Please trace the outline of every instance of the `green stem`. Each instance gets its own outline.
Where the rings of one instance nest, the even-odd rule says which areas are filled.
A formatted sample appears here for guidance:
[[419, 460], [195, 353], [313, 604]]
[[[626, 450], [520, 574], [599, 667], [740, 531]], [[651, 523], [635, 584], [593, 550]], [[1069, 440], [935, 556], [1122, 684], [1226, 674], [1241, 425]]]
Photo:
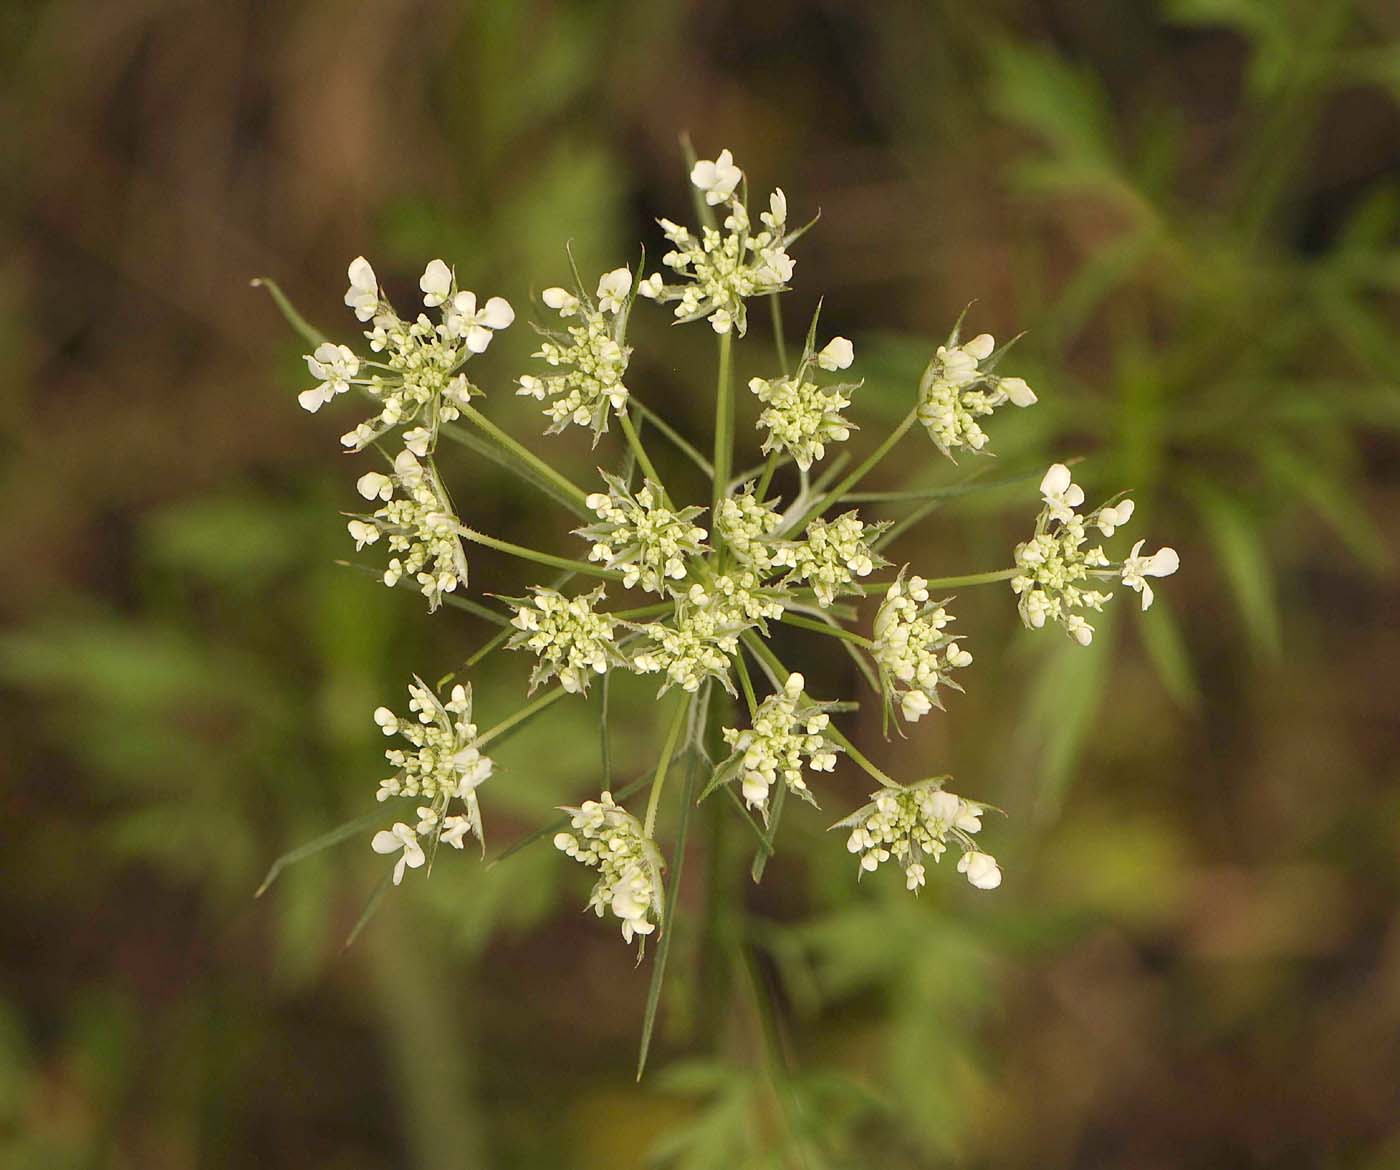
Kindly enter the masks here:
[[[828, 725], [825, 734], [844, 749], [853, 761], [885, 787], [894, 788], [902, 787], [856, 748], [849, 739], [832, 725]], [[751, 631], [745, 631], [740, 635], [743, 642], [757, 658], [766, 663], [781, 684], [785, 682], [789, 672], [769, 647]]]
[[719, 351], [716, 390], [714, 471], [712, 503], [716, 512], [724, 496], [731, 473], [733, 452], [734, 407], [731, 378], [733, 334], [732, 330], [719, 335]]
[[557, 686], [494, 726], [478, 737], [476, 747], [483, 748], [509, 731], [543, 711], [567, 693], [562, 686]]
[[762, 503], [771, 484], [778, 463], [778, 453], [775, 449], [769, 456], [754, 494], [754, 500]]
[[781, 616], [780, 621], [790, 625], [844, 640], [867, 649], [872, 649], [872, 642], [863, 636], [838, 625], [834, 625], [800, 616], [786, 610]]
[[751, 678], [742, 655], [736, 655], [734, 659], [736, 670], [751, 718], [757, 713], [757, 702]]
[[516, 631], [512, 627], [508, 626], [501, 630], [477, 651], [466, 660], [464, 669], [469, 669], [475, 666], [486, 657], [497, 649], [508, 638]]
[[511, 452], [483, 434], [467, 426], [454, 423], [443, 423], [439, 428], [439, 435], [463, 446], [477, 455], [496, 464], [547, 495], [553, 500], [577, 515], [590, 521], [597, 519], [583, 502], [559, 487], [555, 481], [542, 475], [530, 464], [522, 461]]
[[652, 462], [646, 452], [630, 416], [626, 411], [621, 411], [618, 416], [626, 438], [644, 474], [662, 493], [663, 500], [667, 499], [665, 488]]
[[250, 282], [252, 287], [266, 289], [288, 323], [309, 345], [316, 347], [328, 339], [305, 319], [292, 304], [275, 281], [265, 277], [257, 277]]
[[926, 579], [927, 587], [934, 589], [954, 588], [977, 585], [1009, 580], [1023, 571], [1017, 567], [993, 571], [950, 577]]
[[569, 571], [616, 581], [622, 580], [622, 572], [615, 570], [610, 570], [588, 563], [541, 552], [490, 536], [465, 526], [459, 526], [459, 534], [465, 539], [532, 562]]
[[668, 601], [631, 609], [613, 612], [611, 616], [621, 620], [635, 620], [658, 616], [671, 613], [675, 608], [675, 601]]
[[659, 801], [689, 705], [688, 697], [678, 704], [662, 750], [649, 797], [644, 819], [644, 836], [652, 838]]
[[844, 749], [853, 761], [886, 788], [898, 789], [903, 787], [859, 751], [849, 739], [830, 724], [825, 730], [825, 734]]
[[707, 458], [667, 422], [634, 396], [629, 399], [630, 406], [635, 408], [644, 419], [670, 441], [684, 454], [708, 477], [712, 477], [714, 473], [713, 466]]
[[552, 483], [581, 507], [585, 507], [586, 494], [557, 470], [514, 439], [474, 407], [465, 403], [459, 403], [461, 414], [513, 455], [529, 465], [540, 475]]
[[917, 420], [917, 406], [909, 413], [873, 452], [832, 489], [822, 495], [808, 510], [795, 527], [794, 534], [800, 534], [810, 519], [825, 509], [830, 503], [838, 502], [883, 459], [903, 437]]
[[790, 374], [781, 306], [778, 293], [769, 294], [769, 299], [773, 325], [774, 340], [780, 367], [784, 376]]

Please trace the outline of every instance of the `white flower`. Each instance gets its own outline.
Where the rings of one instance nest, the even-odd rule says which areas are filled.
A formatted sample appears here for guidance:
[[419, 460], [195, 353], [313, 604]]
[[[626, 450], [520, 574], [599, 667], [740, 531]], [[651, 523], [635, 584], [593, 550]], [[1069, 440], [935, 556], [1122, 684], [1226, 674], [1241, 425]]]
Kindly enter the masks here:
[[482, 353], [489, 347], [493, 330], [503, 330], [512, 324], [515, 314], [509, 303], [503, 297], [493, 296], [479, 310], [476, 294], [468, 289], [456, 294], [451, 301], [452, 310], [446, 318], [446, 323], [453, 335], [464, 338], [467, 348], [473, 353]]
[[990, 356], [995, 348], [995, 342], [992, 335], [984, 333], [978, 335], [966, 343], [962, 347], [963, 352], [979, 362]]
[[707, 226], [697, 235], [668, 219], [658, 221], [673, 249], [662, 256], [662, 264], [687, 282], [668, 286], [656, 274], [645, 282], [644, 294], [661, 301], [679, 301], [673, 313], [680, 323], [708, 318], [714, 331], [722, 335], [732, 330], [743, 336], [748, 328], [745, 298], [783, 291], [793, 272], [794, 262], [785, 250], [785, 226], [777, 217], [777, 213], [786, 214], [786, 199], [779, 197], [770, 201], [770, 211], [762, 214], [763, 229], [753, 233], [747, 210], [737, 199], [731, 200], [722, 230]]
[[972, 657], [946, 629], [954, 620], [941, 603], [930, 602], [926, 581], [917, 575], [905, 579], [903, 568], [877, 612], [873, 628], [872, 655], [880, 671], [881, 682], [887, 701], [898, 698], [903, 719], [913, 723], [935, 707], [938, 687], [943, 684], [959, 689], [948, 673], [971, 663]]
[[366, 546], [377, 542], [380, 537], [379, 529], [375, 525], [352, 519], [348, 522], [347, 527], [349, 533], [356, 544], [356, 550], [360, 551]]
[[391, 558], [383, 579], [386, 585], [393, 588], [405, 576], [414, 577], [433, 611], [440, 605], [442, 596], [466, 582], [467, 564], [459, 537], [459, 525], [446, 492], [431, 464], [425, 469], [411, 450], [402, 450], [395, 458], [392, 477], [369, 472], [357, 482], [357, 491], [367, 499], [387, 501], [370, 517], [351, 521], [348, 528], [359, 549], [378, 540], [380, 535], [386, 536]]
[[1019, 377], [997, 379], [997, 388], [1011, 403], [1019, 408], [1024, 408], [1035, 404], [1038, 400], [1036, 395], [1026, 381]]
[[958, 871], [966, 875], [969, 882], [976, 888], [983, 890], [994, 890], [1001, 884], [1002, 876], [999, 866], [992, 856], [978, 851], [971, 851], [963, 854], [958, 863]]
[[597, 286], [602, 307], [582, 304], [579, 298], [558, 287], [545, 290], [544, 302], [565, 317], [581, 314], [580, 322], [568, 326], [566, 333], [546, 332], [544, 341], [533, 356], [546, 362], [554, 371], [542, 377], [530, 374], [519, 377], [517, 393], [547, 402], [544, 412], [551, 421], [545, 433], [557, 433], [571, 424], [591, 427], [597, 440], [607, 429], [611, 413], [623, 410], [630, 395], [623, 381], [631, 352], [621, 341], [621, 318], [610, 318], [608, 313], [618, 313], [630, 287], [631, 273], [624, 267], [604, 275]]
[[851, 365], [854, 357], [853, 344], [846, 338], [838, 336], [829, 341], [816, 355], [817, 364], [823, 369], [831, 371], [848, 369]]
[[743, 797], [750, 808], [758, 808], [767, 821], [770, 788], [781, 779], [789, 790], [815, 804], [803, 776], [803, 761], [814, 771], [833, 771], [836, 761], [836, 746], [823, 734], [831, 721], [824, 705], [804, 701], [805, 679], [800, 673], [790, 673], [781, 692], [765, 698], [753, 715], [751, 729], [723, 728], [723, 739], [735, 750], [717, 773], [724, 782], [738, 775]]
[[1099, 528], [1105, 537], [1112, 536], [1117, 528], [1127, 524], [1133, 515], [1135, 505], [1131, 499], [1124, 499], [1114, 506], [1106, 506], [1100, 509], [1091, 520]]
[[[477, 726], [472, 720], [472, 699], [470, 687], [455, 685], [444, 702], [417, 677], [409, 687], [409, 716], [400, 718], [386, 707], [377, 707], [373, 718], [386, 736], [400, 736], [411, 749], [391, 748], [384, 753], [395, 773], [380, 783], [377, 798], [382, 802], [400, 797], [428, 802], [417, 808], [418, 823], [413, 838], [440, 838], [461, 850], [464, 834], [471, 833], [484, 843], [481, 815], [476, 790], [492, 773], [494, 764], [477, 747]], [[392, 852], [391, 834], [382, 832], [374, 839], [374, 848], [381, 852]], [[453, 801], [460, 800], [466, 812], [460, 815], [445, 816]], [[405, 846], [406, 865], [416, 869], [423, 861], [414, 861]]]
[[418, 841], [418, 835], [410, 826], [402, 822], [396, 822], [390, 830], [382, 830], [375, 834], [371, 842], [372, 849], [378, 854], [390, 854], [402, 851], [393, 872], [393, 881], [395, 885], [400, 884], [404, 875], [405, 867], [416, 869], [425, 865], [426, 857]]
[[1037, 400], [1029, 385], [1021, 378], [1001, 378], [979, 368], [979, 364], [993, 354], [996, 343], [990, 334], [981, 334], [959, 345], [953, 337], [937, 349], [921, 381], [918, 416], [938, 448], [951, 458], [954, 449], [963, 448], [980, 451], [987, 445], [988, 437], [977, 421], [992, 414], [996, 408], [1008, 402], [1020, 407], [1032, 406]]
[[[391, 430], [418, 422], [422, 425], [413, 434], [427, 433], [427, 440], [415, 439], [411, 448], [423, 455], [434, 448], [440, 424], [456, 420], [473, 391], [461, 366], [490, 337], [490, 329], [508, 324], [512, 316], [508, 304], [497, 297], [478, 315], [471, 294], [457, 294], [453, 271], [439, 258], [428, 263], [419, 281], [427, 308], [439, 308], [440, 323], [421, 312], [411, 321], [401, 319], [387, 300], [379, 299], [372, 270], [361, 260], [351, 267], [353, 281], [361, 281], [363, 288], [352, 288], [346, 299], [369, 311], [373, 326], [364, 332], [373, 352], [382, 355], [357, 382], [378, 405], [378, 413], [342, 436], [342, 445], [359, 451]], [[459, 300], [474, 311], [471, 319], [464, 317], [458, 306]]]
[[638, 294], [646, 298], [654, 300], [661, 296], [664, 288], [664, 283], [660, 273], [653, 273], [652, 275], [641, 280], [638, 285]]
[[440, 836], [440, 840], [459, 850], [464, 849], [464, 838], [472, 829], [469, 817], [458, 815], [445, 818], [442, 822]]
[[1082, 516], [1074, 510], [1084, 502], [1084, 491], [1072, 482], [1068, 468], [1057, 463], [1048, 470], [1040, 486], [1044, 504], [1033, 537], [1015, 547], [1017, 573], [1010, 581], [1023, 622], [1029, 628], [1042, 628], [1049, 619], [1057, 622], [1079, 645], [1091, 645], [1094, 629], [1082, 611], [1100, 611], [1113, 594], [1088, 587], [1091, 579], [1108, 582], [1116, 578], [1142, 594], [1142, 609], [1150, 607], [1154, 595], [1145, 577], [1169, 575], [1177, 570], [1180, 558], [1168, 547], [1149, 557], [1139, 555], [1144, 541], [1138, 540], [1127, 559], [1115, 570], [1102, 546], [1088, 546], [1088, 529], [1095, 528], [1108, 537], [1133, 517], [1135, 507], [1129, 498]]
[[596, 293], [601, 311], [615, 314], [619, 312], [625, 303], [632, 284], [632, 274], [628, 268], [621, 267], [604, 274], [600, 279]]
[[1122, 566], [1121, 579], [1124, 584], [1141, 593], [1143, 611], [1147, 610], [1152, 603], [1154, 595], [1145, 578], [1149, 576], [1162, 577], [1174, 574], [1179, 568], [1179, 556], [1173, 548], [1164, 547], [1146, 558], [1139, 554], [1144, 542], [1138, 539]]
[[350, 381], [359, 372], [359, 358], [346, 346], [323, 341], [312, 354], [304, 357], [312, 377], [319, 379], [320, 385], [300, 393], [297, 400], [302, 408], [313, 413], [335, 396], [348, 390]]
[[441, 258], [430, 261], [419, 281], [420, 289], [423, 293], [423, 300], [426, 307], [432, 308], [440, 306], [450, 298], [453, 282], [453, 272]]
[[422, 427], [417, 427], [406, 431], [402, 436], [405, 448], [419, 458], [428, 456], [433, 436], [429, 429]]
[[773, 565], [773, 547], [765, 541], [782, 523], [781, 515], [755, 498], [754, 485], [751, 481], [741, 491], [721, 499], [715, 522], [717, 533], [740, 563], [761, 574], [767, 574]]
[[362, 255], [351, 262], [348, 268], [348, 277], [350, 286], [344, 297], [345, 305], [353, 309], [360, 322], [368, 322], [375, 316], [379, 306], [379, 295], [378, 282], [372, 266]]
[[706, 202], [713, 207], [729, 200], [742, 178], [742, 172], [734, 163], [730, 150], [724, 148], [715, 160], [701, 160], [696, 162], [691, 173], [691, 182], [705, 193]]
[[[987, 866], [996, 869], [991, 857], [977, 851], [972, 837], [981, 830], [981, 807], [941, 788], [941, 780], [931, 780], [901, 788], [885, 788], [873, 794], [871, 802], [831, 828], [851, 830], [847, 843], [848, 851], [859, 856], [860, 872], [873, 872], [891, 858], [905, 871], [907, 889], [916, 892], [924, 884], [926, 860], [940, 861], [951, 841], [964, 852], [958, 868], [981, 888], [993, 888], [1000, 881], [999, 870], [994, 881]], [[968, 857], [986, 860], [969, 862]]]
[[770, 195], [769, 210], [760, 216], [762, 223], [780, 239], [785, 229], [788, 211], [787, 201], [784, 191], [780, 188], [776, 188]]
[[528, 649], [539, 657], [531, 676], [530, 687], [532, 691], [556, 675], [567, 693], [586, 693], [592, 676], [605, 674], [617, 657], [614, 635], [617, 619], [593, 609], [606, 596], [601, 585], [592, 592], [568, 599], [555, 590], [537, 586], [533, 588], [533, 598], [515, 600], [515, 614], [510, 624], [518, 631], [506, 643], [509, 649]]
[[665, 593], [667, 581], [679, 581], [687, 575], [689, 563], [706, 552], [706, 530], [692, 523], [704, 510], [696, 505], [675, 512], [662, 505], [660, 489], [648, 479], [634, 493], [621, 478], [603, 473], [609, 491], [589, 494], [585, 505], [599, 517], [599, 523], [576, 529], [576, 533], [593, 543], [588, 560], [602, 563], [605, 567], [622, 571], [624, 588], [637, 587], [660, 594]]
[[568, 317], [574, 315], [578, 311], [580, 304], [579, 297], [557, 285], [544, 290], [540, 296], [546, 306], [558, 312], [561, 317]]
[[758, 426], [768, 431], [762, 449], [765, 454], [775, 450], [789, 453], [804, 472], [816, 461], [824, 457], [827, 443], [845, 441], [854, 427], [840, 412], [851, 404], [844, 387], [821, 387], [805, 378], [801, 368], [796, 376], [768, 380], [756, 377], [750, 379], [749, 388], [765, 406], [757, 421]]
[[791, 569], [783, 583], [804, 582], [811, 585], [822, 608], [830, 607], [838, 593], [851, 592], [863, 595], [863, 590], [855, 579], [869, 575], [877, 565], [885, 563], [872, 548], [870, 542], [886, 525], [865, 526], [854, 509], [831, 521], [816, 519], [809, 523], [803, 541], [783, 541], [775, 550], [773, 564]]
[[1085, 496], [1082, 488], [1072, 482], [1070, 471], [1066, 465], [1058, 463], [1050, 467], [1041, 481], [1040, 489], [1049, 517], [1062, 523], [1070, 520], [1075, 509], [1083, 503]]
[[603, 792], [598, 801], [586, 801], [580, 806], [561, 809], [571, 814], [571, 832], [559, 832], [553, 839], [556, 848], [585, 865], [600, 872], [587, 904], [600, 918], [609, 910], [620, 922], [624, 940], [630, 943], [634, 937], [644, 938], [656, 930], [662, 915], [661, 857], [653, 842], [646, 836], [641, 822], [614, 802], [611, 792]]
[[393, 482], [390, 477], [378, 472], [370, 472], [360, 477], [356, 484], [357, 490], [361, 496], [367, 500], [375, 500], [388, 501], [393, 495]]

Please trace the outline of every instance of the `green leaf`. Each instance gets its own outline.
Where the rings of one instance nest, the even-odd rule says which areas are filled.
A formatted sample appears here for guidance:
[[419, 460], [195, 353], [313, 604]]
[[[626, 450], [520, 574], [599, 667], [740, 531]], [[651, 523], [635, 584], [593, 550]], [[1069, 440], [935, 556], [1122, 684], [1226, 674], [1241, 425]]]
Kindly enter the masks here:
[[392, 883], [393, 871], [391, 867], [384, 875], [372, 893], [364, 909], [349, 933], [342, 947], [342, 951], [347, 950], [353, 945], [381, 905]]
[[1280, 621], [1273, 571], [1257, 518], [1248, 514], [1241, 503], [1203, 480], [1197, 479], [1189, 489], [1196, 502], [1206, 532], [1214, 546], [1249, 637], [1257, 651], [1276, 656], [1280, 648]]
[[349, 821], [282, 855], [274, 861], [254, 895], [259, 898], [267, 891], [287, 867], [314, 855], [356, 835], [371, 825], [383, 819], [383, 813], [375, 811]]
[[1182, 707], [1193, 709], [1199, 706], [1201, 699], [1200, 687], [1187, 645], [1164, 590], [1158, 590], [1151, 611], [1143, 616], [1141, 627], [1145, 647], [1161, 682], [1173, 699]]

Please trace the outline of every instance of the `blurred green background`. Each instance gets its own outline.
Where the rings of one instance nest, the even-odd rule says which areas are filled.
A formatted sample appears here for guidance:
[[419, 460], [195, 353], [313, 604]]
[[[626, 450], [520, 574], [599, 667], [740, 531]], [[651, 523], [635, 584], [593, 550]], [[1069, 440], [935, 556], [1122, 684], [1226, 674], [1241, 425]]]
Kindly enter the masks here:
[[[1389, 0], [989, 0], [985, 3], [243, 3], [110, 0], [6, 5], [0, 306], [6, 555], [0, 568], [4, 873], [0, 935], [0, 1165], [17, 1168], [742, 1167], [1400, 1167], [1400, 809], [1396, 537], [1400, 532], [1400, 10]], [[251, 894], [274, 856], [371, 806], [383, 748], [368, 712], [400, 702], [409, 671], [432, 678], [458, 666], [490, 629], [336, 566], [359, 467], [336, 450], [353, 411], [299, 412], [302, 348], [249, 277], [273, 276], [323, 330], [356, 340], [340, 298], [346, 261], [363, 251], [404, 305], [427, 258], [443, 255], [470, 287], [514, 301], [566, 278], [566, 239], [588, 274], [661, 246], [652, 217], [689, 215], [679, 131], [708, 157], [727, 144], [761, 191], [783, 184], [799, 222], [820, 206], [823, 221], [798, 246], [790, 331], [825, 294], [824, 327], [857, 340], [859, 446], [904, 414], [921, 364], [968, 300], [972, 331], [1028, 332], [1015, 357], [1042, 404], [991, 426], [1004, 471], [1078, 455], [1091, 499], [1133, 488], [1137, 534], [1178, 548], [1185, 566], [1145, 617], [1121, 597], [1091, 650], [1020, 629], [1009, 590], [968, 590], [956, 612], [978, 660], [946, 712], [886, 747], [874, 708], [852, 719], [858, 740], [907, 777], [951, 770], [960, 789], [1007, 809], [986, 831], [1008, 879], [992, 897], [941, 871], [916, 901], [892, 872], [863, 882], [828, 823], [861, 801], [869, 781], [844, 769], [822, 789], [823, 811], [791, 811], [762, 887], [747, 881], [748, 846], [720, 805], [697, 818], [652, 1072], [631, 1083], [647, 979], [609, 925], [581, 915], [588, 879], [543, 844], [487, 870], [467, 855], [396, 891], [351, 950], [340, 947], [383, 867], [360, 839], [292, 868], [261, 902]], [[598, 788], [597, 705], [576, 701], [509, 744], [484, 802], [495, 849]], [[1027, 485], [955, 501], [894, 547], [930, 576], [1000, 566], [1038, 507]], [[672, 330], [641, 306], [630, 386], [707, 444], [714, 345], [704, 326]], [[569, 524], [496, 467], [446, 464], [462, 513], [485, 530], [563, 549]], [[595, 457], [577, 434], [543, 440], [537, 406], [507, 393], [533, 345], [522, 321], [478, 365], [490, 414], [583, 481]], [[650, 681], [614, 695], [620, 773], [646, 768], [657, 740]], [[872, 486], [935, 485], [961, 476], [916, 434]], [[494, 656], [477, 676], [484, 722], [511, 711], [529, 668], [518, 656]], [[858, 694], [854, 673], [797, 639], [782, 648], [830, 693]], [[514, 594], [533, 576], [476, 549], [473, 585]], [[757, 313], [739, 372], [768, 362], [764, 314]]]

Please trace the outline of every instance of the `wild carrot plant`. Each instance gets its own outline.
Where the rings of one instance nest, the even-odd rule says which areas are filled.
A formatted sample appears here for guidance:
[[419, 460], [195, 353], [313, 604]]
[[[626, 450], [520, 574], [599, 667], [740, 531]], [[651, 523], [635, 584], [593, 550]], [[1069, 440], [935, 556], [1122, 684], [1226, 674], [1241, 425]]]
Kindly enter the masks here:
[[[620, 433], [616, 469], [583, 486], [564, 476], [548, 456], [493, 423], [471, 364], [517, 316], [502, 296], [477, 297], [442, 258], [429, 261], [418, 284], [422, 307], [401, 315], [362, 256], [350, 263], [345, 303], [364, 329], [359, 349], [320, 337], [269, 283], [277, 302], [314, 345], [305, 360], [315, 384], [298, 397], [305, 410], [359, 409], [341, 444], [378, 462], [355, 483], [362, 505], [346, 526], [357, 550], [375, 553], [385, 586], [417, 590], [431, 611], [451, 602], [496, 620], [502, 630], [469, 658], [467, 671], [495, 651], [515, 652], [533, 663], [521, 708], [490, 728], [474, 722], [471, 678], [450, 676], [434, 688], [415, 676], [403, 714], [382, 706], [371, 717], [393, 742], [376, 796], [387, 807], [369, 848], [393, 860], [386, 883], [429, 868], [443, 843], [459, 851], [471, 835], [483, 853], [493, 778], [492, 746], [559, 701], [578, 701], [615, 672], [654, 676], [666, 726], [653, 766], [638, 784], [585, 799], [547, 830], [559, 852], [593, 871], [587, 905], [639, 948], [659, 940], [645, 1037], [656, 1009], [691, 806], [725, 798], [759, 843], [756, 879], [774, 848], [785, 799], [840, 800], [829, 777], [843, 754], [876, 786], [865, 804], [836, 823], [861, 876], [893, 861], [916, 894], [944, 858], [979, 891], [998, 888], [1003, 870], [981, 843], [986, 805], [950, 790], [950, 776], [894, 778], [836, 725], [856, 704], [847, 697], [817, 695], [771, 646], [772, 627], [786, 624], [849, 652], [882, 699], [886, 733], [942, 707], [942, 693], [975, 676], [973, 654], [956, 626], [948, 590], [992, 584], [1008, 589], [1028, 629], [1055, 624], [1080, 645], [1092, 641], [1091, 621], [1121, 583], [1152, 603], [1148, 579], [1176, 571], [1173, 549], [1111, 557], [1102, 543], [1133, 518], [1133, 501], [1119, 497], [1091, 510], [1065, 463], [1044, 471], [1034, 531], [999, 568], [937, 576], [929, 565], [891, 566], [881, 553], [892, 531], [861, 516], [857, 487], [917, 425], [946, 457], [987, 454], [998, 409], [1036, 404], [1026, 380], [1000, 372], [1008, 348], [984, 333], [964, 339], [961, 319], [932, 354], [901, 421], [860, 460], [822, 461], [855, 436], [861, 385], [852, 341], [823, 335], [815, 315], [799, 352], [789, 355], [782, 341], [780, 300], [795, 275], [793, 250], [812, 223], [794, 229], [781, 187], [751, 216], [747, 178], [727, 150], [692, 167], [698, 227], [658, 221], [669, 246], [656, 272], [620, 268], [542, 291], [537, 362], [512, 389], [540, 403], [545, 435], [582, 427], [597, 447], [605, 434]], [[628, 323], [653, 305], [671, 305], [674, 323], [706, 323], [716, 336], [713, 444], [709, 458], [634, 395]], [[444, 436], [496, 458], [580, 521], [573, 553], [542, 551], [479, 529], [454, 502]], [[735, 346], [748, 339], [750, 302], [771, 300], [778, 345], [745, 390], [756, 398], [759, 465], [736, 473]], [[470, 575], [470, 552], [480, 545], [565, 576], [502, 600]], [[682, 499], [659, 473], [643, 432], [694, 462], [710, 484], [706, 499]], [[658, 809], [679, 772], [680, 810], [671, 842], [658, 837]], [[848, 598], [882, 597], [868, 630]]]

